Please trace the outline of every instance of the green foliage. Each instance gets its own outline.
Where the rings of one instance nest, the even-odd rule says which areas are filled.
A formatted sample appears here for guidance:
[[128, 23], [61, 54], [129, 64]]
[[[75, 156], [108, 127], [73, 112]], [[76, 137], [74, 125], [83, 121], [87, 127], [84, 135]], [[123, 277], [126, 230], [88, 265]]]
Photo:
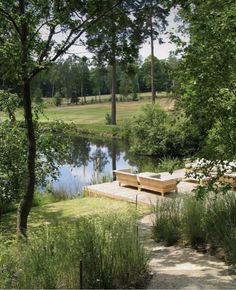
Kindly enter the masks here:
[[[187, 4], [186, 1], [176, 1], [183, 7], [180, 10], [180, 15], [188, 25], [187, 30], [190, 35], [190, 40], [183, 50], [184, 54], [181, 63], [181, 89], [184, 93], [182, 100], [184, 109], [192, 124], [195, 124], [199, 132], [199, 143], [206, 139], [206, 143], [204, 147], [205, 152], [216, 158], [218, 154], [223, 158], [235, 157], [235, 143], [234, 141], [235, 131], [235, 102], [236, 51], [235, 41], [236, 37], [236, 25], [234, 20], [235, 16], [236, 6], [235, 2], [230, 0], [216, 1], [213, 0], [201, 1], [190, 0]], [[224, 38], [222, 41], [222, 34]]]
[[[9, 121], [5, 121], [0, 123], [0, 217], [2, 212], [6, 211], [9, 206], [17, 200], [18, 200], [22, 192], [24, 182], [25, 166], [25, 157], [26, 151], [24, 129], [18, 124]], [[21, 144], [21, 146], [18, 145]]]
[[217, 101], [216, 99], [217, 105], [218, 115], [216, 120], [209, 133], [206, 140], [206, 144], [204, 149], [206, 156], [214, 158], [230, 159], [236, 157], [236, 145], [234, 140], [236, 139], [236, 117], [235, 119], [236, 111], [236, 87], [232, 90], [226, 89], [221, 89], [218, 96]]
[[18, 249], [13, 246], [0, 252], [0, 263], [1, 267], [0, 280], [0, 288], [23, 288], [58, 289], [79, 288], [80, 266], [79, 268], [80, 258], [83, 262], [83, 287], [86, 289], [112, 289], [134, 287], [143, 279], [147, 273], [147, 257], [143, 247], [137, 235], [137, 222], [135, 213], [113, 214], [102, 216], [81, 218], [76, 222], [68, 224], [62, 224], [54, 227], [42, 229], [28, 241], [27, 245], [21, 245], [21, 255], [18, 254]]
[[161, 143], [163, 136], [165, 132], [165, 123], [167, 119], [167, 115], [165, 111], [161, 109], [159, 105], [151, 106], [153, 105], [148, 105], [143, 108], [143, 114], [135, 118], [133, 125], [132, 131], [134, 136], [134, 143], [132, 149], [136, 152], [143, 153], [149, 155], [156, 154], [159, 150], [164, 153], [164, 148]]
[[36, 192], [34, 193], [33, 204], [32, 206], [35, 207], [43, 206], [44, 205], [53, 203], [57, 202], [71, 199], [75, 197], [76, 196], [71, 196], [64, 190], [55, 190], [49, 186], [47, 186], [44, 192]]
[[59, 92], [55, 92], [57, 93], [54, 95], [54, 103], [56, 106], [60, 106], [62, 101], [62, 97], [60, 93]]
[[111, 125], [112, 122], [111, 117], [111, 116], [108, 112], [105, 117], [105, 124], [107, 125]]
[[[154, 58], [154, 73], [155, 71], [154, 78], [154, 84], [156, 91], [160, 92], [163, 91], [170, 91], [171, 86], [171, 82], [168, 75], [166, 66], [165, 61], [158, 60], [155, 56]], [[150, 91], [151, 89], [151, 77], [150, 73], [151, 69], [151, 55], [144, 60], [144, 62], [140, 68], [139, 75], [140, 82], [141, 84], [141, 89], [144, 91]]]
[[133, 151], [140, 154], [166, 156], [185, 156], [190, 155], [196, 152], [198, 148], [198, 134], [191, 125], [188, 119], [184, 115], [183, 113], [177, 111], [175, 114], [169, 114], [157, 105], [148, 105], [143, 108], [143, 114], [141, 114], [133, 120], [130, 131], [133, 133], [130, 136]]
[[20, 106], [20, 99], [17, 95], [17, 94], [10, 93], [9, 91], [0, 90], [0, 111], [2, 111], [8, 114], [9, 118], [11, 121], [15, 121], [15, 113], [16, 109]]
[[160, 163], [158, 165], [158, 172], [168, 171], [169, 172], [173, 172], [175, 170], [180, 169], [184, 167], [183, 161], [177, 158], [174, 158], [164, 157], [160, 159]]
[[[20, 123], [14, 123], [7, 121], [0, 123], [0, 173], [0, 212], [6, 211], [6, 208], [13, 202], [18, 201], [22, 194], [25, 181], [25, 176], [26, 172], [25, 165], [26, 153], [27, 155], [26, 146], [26, 138], [23, 125]], [[41, 186], [47, 184], [46, 176], [50, 174], [52, 179], [56, 179], [58, 175], [58, 168], [68, 158], [69, 150], [69, 131], [67, 134], [66, 130], [68, 130], [67, 126], [61, 123], [55, 123], [48, 125], [40, 125], [36, 126], [37, 142], [36, 175], [36, 183]]]

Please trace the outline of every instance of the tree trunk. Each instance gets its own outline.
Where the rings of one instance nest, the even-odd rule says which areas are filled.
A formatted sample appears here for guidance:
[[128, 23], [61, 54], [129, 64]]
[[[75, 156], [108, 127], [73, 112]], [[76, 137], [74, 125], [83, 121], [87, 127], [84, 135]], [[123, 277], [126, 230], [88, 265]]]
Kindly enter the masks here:
[[116, 73], [116, 60], [114, 56], [112, 66], [112, 94], [111, 103], [112, 101], [111, 108], [111, 121], [112, 125], [116, 125], [116, 76], [117, 78]]
[[8, 108], [8, 110], [7, 108], [9, 118], [11, 122], [15, 123], [16, 121], [16, 119], [14, 111], [12, 111], [12, 110]]
[[51, 97], [53, 98], [54, 97], [54, 93], [55, 89], [54, 80], [52, 84]]
[[[80, 86], [81, 92], [81, 98], [82, 103], [85, 103], [85, 99], [83, 95], [83, 79], [81, 76], [81, 80], [80, 84], [81, 88]], [[82, 99], [83, 97], [84, 99], [83, 101]]]
[[30, 89], [30, 81], [28, 77], [29, 46], [28, 45], [28, 24], [24, 16], [25, 12], [25, 6], [27, 5], [24, 0], [19, 0], [19, 4], [21, 15], [21, 40], [22, 62], [22, 72], [23, 94], [23, 103], [24, 113], [25, 129], [27, 140], [27, 159], [25, 179], [24, 190], [21, 200], [19, 204], [17, 215], [17, 235], [19, 239], [23, 238], [27, 238], [27, 226], [28, 216], [32, 206], [33, 197], [34, 193], [35, 181], [35, 170], [36, 148], [36, 144], [34, 128], [32, 114], [32, 109]]
[[151, 82], [152, 98], [152, 103], [155, 104], [156, 94], [155, 94], [154, 77], [154, 44], [153, 27], [153, 22], [152, 4], [151, 2], [151, 6], [150, 23], [150, 33], [151, 49]]
[[32, 111], [30, 91], [30, 84], [29, 80], [25, 80], [23, 87], [23, 95], [24, 115], [26, 131], [27, 141], [27, 163], [25, 183], [25, 188], [24, 193], [21, 200], [18, 208], [17, 221], [17, 236], [20, 238], [27, 238], [27, 226], [28, 216], [32, 206], [33, 197], [34, 193], [35, 181], [35, 170], [36, 148], [36, 144], [34, 128], [32, 116]]

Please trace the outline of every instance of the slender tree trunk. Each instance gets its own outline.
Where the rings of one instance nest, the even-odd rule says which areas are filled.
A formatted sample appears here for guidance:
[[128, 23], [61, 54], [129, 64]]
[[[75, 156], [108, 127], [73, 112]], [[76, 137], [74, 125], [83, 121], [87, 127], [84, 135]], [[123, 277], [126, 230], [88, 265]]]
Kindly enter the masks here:
[[53, 81], [51, 93], [51, 97], [53, 98], [54, 96], [55, 86]]
[[116, 125], [116, 77], [117, 79], [116, 72], [116, 60], [114, 56], [112, 66], [112, 97], [111, 102], [112, 100], [111, 115], [111, 123], [114, 125]]
[[24, 97], [23, 95], [24, 112], [24, 116], [26, 129], [27, 141], [27, 150], [28, 148], [27, 157], [27, 163], [25, 185], [25, 190], [21, 200], [18, 208], [17, 221], [17, 236], [20, 238], [27, 238], [27, 226], [28, 216], [32, 206], [33, 197], [34, 193], [35, 181], [35, 168], [36, 148], [36, 144], [35, 135], [32, 116], [32, 111], [30, 91], [30, 83], [27, 79], [26, 81], [24, 81], [23, 89]]
[[84, 96], [83, 87], [83, 79], [81, 76], [81, 99], [84, 98], [83, 102], [85, 103], [86, 101]]
[[152, 8], [152, 4], [151, 2], [151, 6], [150, 21], [150, 33], [151, 49], [151, 82], [152, 98], [152, 102], [154, 105], [156, 97], [155, 91], [154, 80], [154, 43], [153, 26], [153, 15]]
[[28, 36], [28, 24], [24, 18], [25, 10], [25, 0], [19, 0], [19, 5], [22, 18], [21, 19], [21, 40], [22, 62], [22, 71], [23, 93], [23, 98], [24, 116], [26, 132], [27, 142], [27, 161], [25, 179], [25, 186], [23, 195], [19, 204], [17, 215], [17, 234], [18, 238], [27, 238], [27, 226], [28, 216], [32, 206], [33, 197], [34, 193], [35, 181], [35, 170], [36, 148], [36, 142], [33, 122], [32, 113], [32, 109], [30, 89], [30, 81], [28, 78], [28, 61], [29, 57]]

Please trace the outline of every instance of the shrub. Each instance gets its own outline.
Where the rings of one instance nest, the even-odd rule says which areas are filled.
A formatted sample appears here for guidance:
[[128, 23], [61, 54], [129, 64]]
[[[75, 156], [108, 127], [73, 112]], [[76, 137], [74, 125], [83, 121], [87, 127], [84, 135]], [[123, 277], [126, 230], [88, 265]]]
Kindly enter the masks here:
[[130, 135], [130, 139], [132, 146], [132, 152], [148, 155], [171, 156], [186, 156], [191, 155], [199, 149], [199, 137], [197, 132], [186, 117], [181, 112], [169, 113], [165, 112], [159, 105], [148, 105], [143, 108], [143, 113], [134, 119], [132, 126], [132, 134]]
[[85, 289], [90, 288], [102, 288], [102, 289], [135, 287], [137, 282], [147, 273], [147, 258], [143, 247], [137, 234], [136, 225], [137, 225], [136, 214], [130, 213], [121, 215], [115, 214], [102, 216], [81, 218], [76, 222], [57, 226], [53, 228], [45, 228], [39, 231], [36, 236], [29, 240], [26, 245], [22, 245], [18, 249], [13, 246], [7, 250], [0, 252], [0, 259], [1, 270], [0, 277], [0, 288], [46, 289], [59, 288], [57, 289], [79, 288], [80, 283], [79, 279], [80, 275], [80, 260], [83, 260], [83, 286]]
[[158, 171], [161, 172], [165, 171], [172, 172], [177, 169], [180, 169], [184, 167], [184, 165], [183, 161], [177, 158], [165, 157], [164, 157], [160, 159], [160, 162], [158, 166]]
[[148, 155], [152, 155], [157, 153], [159, 151], [164, 152], [164, 148], [162, 146], [162, 140], [165, 133], [165, 122], [167, 118], [167, 115], [163, 109], [158, 105], [147, 105], [143, 108], [143, 112], [140, 116], [136, 117], [133, 123], [132, 133], [133, 142], [132, 146], [132, 150], [136, 153], [140, 153]]
[[139, 101], [139, 98], [137, 93], [133, 93], [132, 96], [132, 101]]
[[105, 117], [105, 124], [108, 125], [112, 124], [112, 121], [111, 116], [108, 112]]
[[53, 98], [54, 100], [54, 104], [57, 106], [61, 106], [62, 101], [62, 97], [60, 93], [58, 92], [56, 92]]

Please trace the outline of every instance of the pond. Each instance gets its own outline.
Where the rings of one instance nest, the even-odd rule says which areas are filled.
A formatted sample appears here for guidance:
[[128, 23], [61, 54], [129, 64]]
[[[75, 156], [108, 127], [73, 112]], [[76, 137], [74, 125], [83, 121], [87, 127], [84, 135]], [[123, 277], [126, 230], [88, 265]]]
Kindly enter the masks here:
[[89, 184], [96, 183], [102, 180], [112, 180], [112, 170], [118, 169], [131, 168], [140, 171], [150, 171], [157, 167], [159, 162], [158, 158], [143, 156], [138, 156], [130, 153], [129, 146], [123, 142], [115, 140], [104, 141], [86, 138], [84, 137], [76, 137], [73, 141], [71, 149], [70, 159], [59, 168], [60, 175], [57, 181], [52, 182], [51, 186], [55, 190], [66, 192], [67, 194], [74, 195], [81, 191], [82, 187]]

